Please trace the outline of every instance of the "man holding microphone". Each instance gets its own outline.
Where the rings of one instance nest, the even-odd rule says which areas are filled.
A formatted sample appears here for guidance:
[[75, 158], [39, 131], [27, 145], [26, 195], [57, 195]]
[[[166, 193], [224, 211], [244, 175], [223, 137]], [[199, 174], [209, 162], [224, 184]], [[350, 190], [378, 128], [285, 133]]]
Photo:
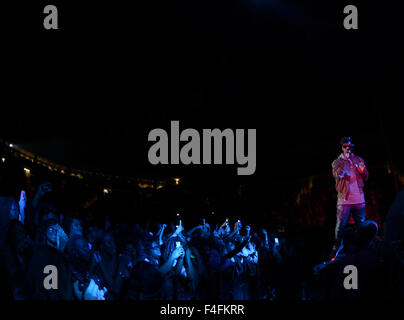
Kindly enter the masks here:
[[369, 175], [363, 159], [352, 153], [353, 145], [350, 137], [343, 137], [340, 141], [342, 152], [338, 158], [332, 162], [332, 170], [336, 183], [336, 189], [338, 194], [337, 209], [337, 215], [335, 233], [335, 239], [330, 258], [334, 258], [344, 246], [341, 243], [344, 230], [351, 213], [356, 225], [364, 221], [366, 213], [366, 207], [364, 193], [363, 189], [364, 185], [364, 181], [367, 181]]

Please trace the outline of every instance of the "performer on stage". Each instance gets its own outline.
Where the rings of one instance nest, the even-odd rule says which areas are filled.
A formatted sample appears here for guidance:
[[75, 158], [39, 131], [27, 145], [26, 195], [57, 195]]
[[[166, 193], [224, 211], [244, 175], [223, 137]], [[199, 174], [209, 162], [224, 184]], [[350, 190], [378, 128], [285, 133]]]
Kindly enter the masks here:
[[357, 156], [352, 153], [353, 145], [350, 137], [343, 137], [340, 141], [342, 152], [340, 156], [332, 162], [332, 169], [333, 175], [336, 181], [336, 189], [338, 194], [337, 209], [337, 215], [335, 233], [335, 240], [330, 257], [331, 258], [335, 257], [344, 246], [341, 242], [344, 230], [351, 213], [356, 224], [365, 221], [366, 209], [364, 193], [363, 189], [364, 183], [368, 178], [368, 172], [363, 159]]

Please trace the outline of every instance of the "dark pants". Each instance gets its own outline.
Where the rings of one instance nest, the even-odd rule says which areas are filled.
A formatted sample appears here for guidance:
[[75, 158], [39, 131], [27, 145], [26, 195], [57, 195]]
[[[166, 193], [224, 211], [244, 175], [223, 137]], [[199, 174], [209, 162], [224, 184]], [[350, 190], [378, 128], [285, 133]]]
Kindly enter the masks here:
[[337, 207], [337, 219], [335, 231], [335, 238], [334, 249], [338, 249], [340, 245], [342, 240], [345, 227], [349, 219], [351, 213], [356, 225], [357, 224], [365, 221], [366, 211], [366, 207], [365, 202], [361, 204], [357, 204], [339, 205]]

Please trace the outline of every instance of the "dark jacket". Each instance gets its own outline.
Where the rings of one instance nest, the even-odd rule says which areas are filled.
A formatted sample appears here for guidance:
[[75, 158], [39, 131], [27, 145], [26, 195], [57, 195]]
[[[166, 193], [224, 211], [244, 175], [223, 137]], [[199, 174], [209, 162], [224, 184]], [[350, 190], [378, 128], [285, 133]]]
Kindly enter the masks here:
[[[28, 265], [26, 275], [24, 292], [28, 300], [73, 300], [73, 288], [71, 276], [71, 269], [63, 254], [56, 249], [52, 247], [44, 245], [35, 247], [32, 257]], [[48, 290], [44, 288], [44, 279], [46, 275], [44, 271], [46, 265], [52, 265], [57, 267], [58, 289], [50, 289]]]

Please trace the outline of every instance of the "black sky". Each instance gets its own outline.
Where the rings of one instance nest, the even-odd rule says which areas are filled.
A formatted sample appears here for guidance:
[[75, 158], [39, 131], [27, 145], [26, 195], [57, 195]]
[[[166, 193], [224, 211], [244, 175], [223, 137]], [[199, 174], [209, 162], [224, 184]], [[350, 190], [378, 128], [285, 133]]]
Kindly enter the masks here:
[[329, 172], [330, 161], [337, 155], [336, 146], [341, 135], [350, 135], [357, 141], [363, 156], [375, 164], [386, 160], [381, 124], [397, 162], [404, 160], [401, 146], [403, 97], [403, 24], [398, 6], [392, 1], [382, 3], [384, 10], [380, 12], [380, 3], [359, 3], [359, 30], [345, 30], [342, 26], [344, 1], [335, 1], [331, 4], [317, 1], [240, 0], [226, 1], [148, 1], [129, 5], [122, 1], [98, 2], [68, 1], [55, 1], [60, 13], [60, 30], [53, 32], [43, 30], [41, 9], [45, 3], [26, 4], [22, 12], [23, 22], [7, 30], [6, 67], [0, 135], [56, 160], [80, 168], [120, 173], [125, 172], [137, 173], [156, 170], [147, 162], [147, 133], [157, 127], [169, 128], [170, 120], [180, 120], [182, 128], [257, 128], [257, 175], [273, 176], [287, 171], [289, 175]]

